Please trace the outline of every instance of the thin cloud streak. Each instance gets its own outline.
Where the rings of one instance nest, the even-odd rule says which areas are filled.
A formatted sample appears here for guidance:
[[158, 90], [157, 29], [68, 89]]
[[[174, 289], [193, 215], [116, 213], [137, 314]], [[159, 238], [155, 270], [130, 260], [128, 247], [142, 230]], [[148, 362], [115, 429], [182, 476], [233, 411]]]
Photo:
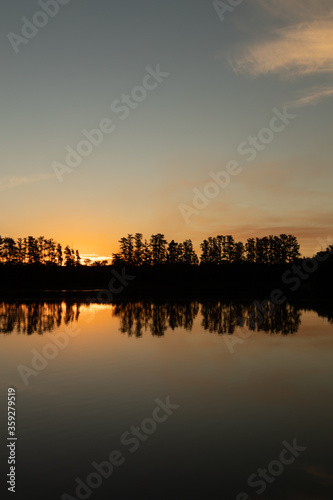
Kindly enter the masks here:
[[0, 179], [0, 191], [2, 191], [14, 188], [19, 186], [41, 181], [56, 177], [52, 174], [38, 174], [33, 176], [27, 177], [20, 177], [16, 176], [6, 177], [2, 179]]
[[306, 90], [302, 92], [298, 98], [288, 103], [288, 107], [299, 107], [311, 105], [315, 105], [316, 104], [323, 99], [333, 96], [333, 86], [329, 87], [314, 87]]

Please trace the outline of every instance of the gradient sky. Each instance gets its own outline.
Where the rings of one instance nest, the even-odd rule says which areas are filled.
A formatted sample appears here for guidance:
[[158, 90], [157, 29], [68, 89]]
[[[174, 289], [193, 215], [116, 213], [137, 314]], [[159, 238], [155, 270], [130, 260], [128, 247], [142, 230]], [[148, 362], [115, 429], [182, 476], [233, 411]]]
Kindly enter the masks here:
[[[163, 232], [168, 240], [192, 238], [197, 250], [203, 238], [218, 234], [231, 234], [244, 241], [249, 237], [290, 232], [298, 236], [303, 254], [312, 255], [324, 242], [333, 240], [332, 205], [333, 4], [331, 0], [244, 0], [221, 20], [211, 0], [129, 0], [125, 2], [109, 0], [71, 0], [26, 43], [19, 44], [16, 54], [7, 35], [11, 32], [21, 36], [24, 16], [30, 20], [41, 8], [35, 0], [12, 0], [1, 5], [1, 121], [2, 155], [0, 181], [1, 206], [0, 227], [2, 236], [23, 237], [29, 235], [50, 237], [80, 249], [82, 254], [108, 255], [118, 249], [118, 238], [128, 233], [141, 232], [147, 237], [156, 232]], [[83, 139], [82, 130], [95, 128], [104, 117], [112, 120], [115, 127], [81, 164], [59, 182], [52, 167], [53, 162], [65, 163], [67, 145], [73, 148]], [[211, 179], [208, 172], [224, 170], [231, 159], [238, 161], [243, 170], [186, 224], [179, 208], [181, 204], [192, 206], [193, 189], [203, 190]], [[250, 162], [238, 152], [239, 145], [269, 125], [275, 107], [281, 111], [285, 105], [296, 117]], [[123, 119], [110, 108], [112, 102], [141, 84], [149, 66], [155, 68], [159, 63], [161, 70], [171, 74]]]

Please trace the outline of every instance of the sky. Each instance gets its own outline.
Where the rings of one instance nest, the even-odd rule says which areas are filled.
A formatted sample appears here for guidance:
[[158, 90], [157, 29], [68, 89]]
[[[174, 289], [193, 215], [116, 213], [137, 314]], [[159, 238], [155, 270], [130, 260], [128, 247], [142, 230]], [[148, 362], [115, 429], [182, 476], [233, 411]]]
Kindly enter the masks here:
[[209, 236], [228, 233], [245, 242], [247, 238], [272, 234], [291, 233], [298, 237], [303, 255], [311, 256], [333, 238], [332, 191], [333, 19], [332, 0], [227, 0], [223, 2], [196, 0], [126, 0], [79, 0], [11, 0], [0, 5], [1, 115], [0, 234], [12, 238], [43, 235], [79, 249], [82, 255], [108, 256], [118, 250], [118, 240], [129, 233], [142, 232], [146, 238], [159, 232], [179, 242], [191, 237], [197, 250], [201, 241]]

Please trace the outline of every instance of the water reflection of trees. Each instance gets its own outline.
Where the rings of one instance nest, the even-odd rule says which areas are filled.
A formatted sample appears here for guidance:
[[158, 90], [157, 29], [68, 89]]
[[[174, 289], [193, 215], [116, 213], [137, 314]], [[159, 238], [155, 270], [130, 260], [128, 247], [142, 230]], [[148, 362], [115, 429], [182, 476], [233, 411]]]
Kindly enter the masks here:
[[257, 331], [264, 331], [268, 333], [272, 333], [291, 334], [297, 332], [301, 323], [301, 313], [296, 306], [286, 303], [282, 305], [276, 306], [272, 304], [262, 306], [257, 302], [245, 305], [237, 303], [207, 302], [202, 305], [202, 327], [206, 330], [220, 334], [228, 333], [230, 334], [234, 333], [237, 327], [245, 327], [250, 330]]
[[80, 313], [80, 304], [75, 302], [60, 302], [50, 303], [35, 301], [37, 302], [21, 303], [16, 302], [10, 303], [0, 302], [0, 333], [10, 333], [15, 330], [19, 333], [24, 333], [29, 335], [35, 333], [42, 334], [53, 330], [60, 327], [62, 323], [67, 324], [74, 321], [77, 321]]
[[164, 303], [138, 302], [130, 302], [128, 303], [120, 303], [115, 305], [114, 315], [119, 317], [121, 322], [120, 331], [131, 336], [141, 337], [144, 331], [150, 331], [153, 336], [163, 336], [168, 327], [173, 330], [176, 328], [181, 327], [187, 330], [192, 330], [193, 322], [199, 311], [199, 302], [172, 303], [168, 302]]
[[[278, 306], [268, 305], [264, 307], [257, 302], [246, 304], [210, 300], [201, 303], [201, 327], [206, 331], [221, 334], [233, 334], [239, 326], [255, 331], [263, 331], [274, 334], [290, 334], [298, 331], [301, 321], [301, 314], [300, 309], [293, 305], [288, 303]], [[200, 307], [199, 301], [167, 302], [138, 301], [117, 303], [109, 307], [113, 315], [120, 319], [120, 331], [130, 336], [141, 337], [144, 332], [149, 332], [154, 336], [162, 337], [168, 329], [182, 328], [191, 332], [194, 321], [198, 315]], [[37, 301], [26, 303], [15, 302], [9, 303], [4, 302], [0, 303], [0, 333], [10, 333], [14, 331], [27, 334], [49, 332], [60, 327], [62, 323], [66, 324], [78, 320], [81, 305], [87, 305], [87, 302], [74, 301], [50, 302]]]
[[[276, 333], [287, 334], [297, 332], [301, 322], [301, 312], [294, 306], [290, 304], [285, 304], [278, 306], [271, 305], [262, 307], [259, 303], [244, 304], [236, 303], [224, 303], [220, 301], [208, 301], [201, 304], [201, 312], [202, 318], [201, 325], [204, 330], [220, 334], [233, 334], [238, 326], [244, 326], [251, 330], [262, 331], [269, 333]], [[129, 302], [115, 305], [114, 315], [119, 317], [121, 322], [120, 331], [131, 336], [141, 337], [144, 331], [150, 331], [152, 335], [163, 336], [168, 328], [174, 329], [180, 327], [191, 330], [195, 319], [199, 311], [199, 302], [172, 303]]]

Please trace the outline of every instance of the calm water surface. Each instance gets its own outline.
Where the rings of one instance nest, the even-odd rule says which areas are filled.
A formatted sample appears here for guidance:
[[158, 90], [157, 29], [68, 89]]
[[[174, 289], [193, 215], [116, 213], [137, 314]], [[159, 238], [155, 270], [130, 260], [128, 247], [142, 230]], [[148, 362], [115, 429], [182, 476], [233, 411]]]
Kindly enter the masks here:
[[[17, 430], [16, 499], [58, 499], [89, 498], [98, 500], [119, 499], [271, 499], [333, 499], [333, 435], [332, 431], [333, 409], [333, 326], [329, 315], [319, 316], [315, 310], [304, 310], [288, 304], [266, 314], [250, 304], [215, 302], [194, 302], [128, 303], [113, 305], [66, 303], [0, 303], [1, 408], [1, 428], [2, 498], [12, 497], [4, 485], [7, 472], [6, 427], [6, 400], [8, 386], [16, 389]], [[101, 478], [92, 464], [107, 461], [113, 450], [118, 450], [118, 464], [108, 478]], [[287, 442], [291, 446], [295, 441], [302, 451], [284, 453], [290, 463], [282, 466], [279, 457]], [[90, 473], [91, 488], [77, 490], [77, 477], [86, 484]], [[258, 469], [266, 469], [268, 479], [258, 478]], [[172, 406], [168, 414], [162, 409], [168, 398]]]

